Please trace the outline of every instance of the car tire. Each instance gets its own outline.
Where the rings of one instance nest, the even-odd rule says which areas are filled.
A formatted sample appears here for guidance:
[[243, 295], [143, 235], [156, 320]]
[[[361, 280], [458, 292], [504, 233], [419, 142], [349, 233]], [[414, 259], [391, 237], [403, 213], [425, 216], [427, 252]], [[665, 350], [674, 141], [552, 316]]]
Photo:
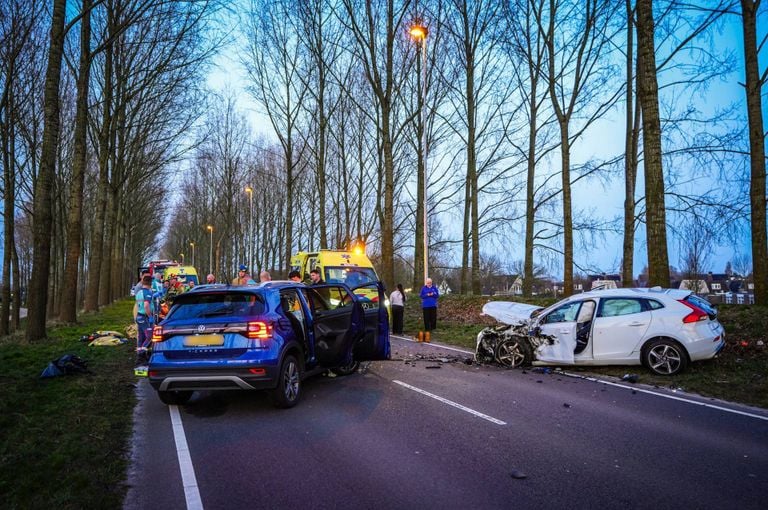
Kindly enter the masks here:
[[352, 374], [356, 372], [359, 368], [360, 362], [353, 359], [353, 360], [346, 364], [341, 366], [336, 367], [330, 371], [339, 376], [347, 376]]
[[278, 383], [276, 388], [272, 390], [271, 397], [273, 405], [278, 408], [291, 408], [297, 404], [301, 395], [301, 371], [299, 363], [294, 355], [288, 353], [283, 360], [278, 376]]
[[687, 353], [681, 344], [671, 339], [663, 338], [659, 338], [645, 344], [642, 350], [642, 360], [643, 365], [656, 375], [668, 376], [675, 375], [685, 370], [688, 364], [688, 357]]
[[190, 399], [192, 395], [193, 391], [157, 391], [158, 395], [160, 399], [164, 404], [171, 405], [185, 405]]
[[501, 365], [508, 368], [515, 368], [530, 365], [533, 359], [532, 349], [530, 344], [524, 337], [518, 336], [514, 336], [499, 343], [494, 354], [497, 362]]

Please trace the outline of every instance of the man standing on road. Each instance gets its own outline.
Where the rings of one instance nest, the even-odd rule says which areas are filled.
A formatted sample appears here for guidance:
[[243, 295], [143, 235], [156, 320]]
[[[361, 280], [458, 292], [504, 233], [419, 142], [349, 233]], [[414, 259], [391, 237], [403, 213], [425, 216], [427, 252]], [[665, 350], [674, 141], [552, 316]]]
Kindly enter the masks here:
[[315, 268], [311, 270], [310, 275], [311, 285], [320, 285], [325, 283], [322, 279], [320, 274], [320, 270], [317, 268]]
[[232, 280], [232, 285], [247, 285], [250, 279], [252, 280], [250, 276], [247, 272], [247, 266], [240, 264], [238, 271], [238, 276]]
[[438, 289], [433, 286], [432, 278], [427, 278], [420, 292], [420, 297], [422, 301], [423, 318], [426, 333], [435, 329], [436, 329], [437, 313], [437, 304], [439, 296]]
[[260, 272], [260, 283], [268, 282], [272, 280], [269, 272], [265, 270], [264, 270]]
[[136, 293], [133, 313], [137, 328], [137, 361], [142, 362], [147, 360], [151, 337], [148, 333], [148, 329], [152, 327], [152, 319], [155, 311], [154, 307], [153, 294], [151, 289], [152, 281], [152, 277], [147, 273], [142, 279], [142, 288]]
[[212, 284], [216, 283], [216, 280], [214, 275], [212, 274], [208, 274], [206, 278], [206, 283], [208, 284]]
[[288, 276], [291, 281], [298, 283], [302, 281], [300, 272], [295, 270], [290, 272]]

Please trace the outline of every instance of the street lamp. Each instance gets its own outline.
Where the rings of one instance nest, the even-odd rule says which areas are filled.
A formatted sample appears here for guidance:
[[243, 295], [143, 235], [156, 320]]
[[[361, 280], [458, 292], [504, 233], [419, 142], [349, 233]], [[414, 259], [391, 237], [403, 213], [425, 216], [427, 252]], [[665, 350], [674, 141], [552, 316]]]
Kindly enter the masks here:
[[210, 269], [210, 273], [213, 274], [214, 273], [213, 268], [213, 226], [208, 224], [207, 229], [210, 233], [210, 250], [209, 255]]
[[427, 149], [426, 126], [426, 104], [427, 82], [427, 63], [426, 42], [428, 34], [428, 29], [420, 20], [416, 20], [411, 27], [409, 32], [411, 36], [420, 46], [422, 55], [421, 68], [421, 84], [420, 105], [421, 127], [421, 151], [423, 174], [422, 180], [423, 190], [423, 212], [422, 216], [423, 224], [423, 279], [425, 282], [428, 277], [428, 246], [427, 213], [427, 190], [428, 186], [427, 171]]
[[249, 186], [245, 188], [245, 192], [249, 194], [249, 235], [247, 236], [248, 242], [248, 266], [251, 271], [253, 271], [253, 204], [253, 189]]
[[190, 242], [190, 246], [192, 249], [192, 266], [195, 266], [195, 244], [194, 242]]

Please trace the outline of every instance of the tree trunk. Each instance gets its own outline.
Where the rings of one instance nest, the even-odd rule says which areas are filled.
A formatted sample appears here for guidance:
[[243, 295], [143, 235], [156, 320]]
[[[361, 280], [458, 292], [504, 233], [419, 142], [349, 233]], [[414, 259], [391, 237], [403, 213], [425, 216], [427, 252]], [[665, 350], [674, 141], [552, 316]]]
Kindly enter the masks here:
[[640, 59], [638, 82], [639, 83], [638, 96], [642, 108], [646, 213], [647, 247], [649, 274], [649, 286], [669, 287], [670, 277], [667, 243], [665, 205], [665, 187], [662, 163], [661, 134], [656, 68], [652, 0], [637, 0], [637, 19], [638, 59]]
[[[103, 104], [102, 123], [99, 135], [99, 175], [96, 202], [96, 208], [90, 254], [88, 262], [88, 276], [84, 306], [85, 311], [97, 311], [99, 303], [99, 293], [102, 261], [104, 250], [104, 239], [105, 219], [107, 204], [107, 196], [109, 191], [110, 135], [112, 128], [113, 76], [113, 66], [114, 48], [111, 46], [106, 49], [104, 69]], [[110, 25], [110, 35], [113, 31], [113, 25]]]
[[563, 273], [564, 277], [563, 282], [563, 296], [572, 296], [574, 287], [573, 283], [573, 229], [571, 196], [570, 175], [570, 146], [569, 133], [567, 121], [560, 121], [561, 143], [561, 166], [563, 202], [563, 245], [564, 264]]
[[81, 25], [79, 74], [77, 80], [77, 101], [74, 132], [73, 172], [69, 198], [70, 206], [67, 228], [67, 245], [61, 299], [60, 319], [65, 322], [72, 323], [76, 321], [79, 260], [82, 248], [82, 213], [84, 180], [87, 158], [88, 95], [90, 68], [90, 45], [91, 29], [90, 24], [92, 0], [83, 0]]
[[9, 329], [12, 281], [18, 280], [18, 273], [11, 273], [11, 263], [15, 232], [15, 220], [14, 216], [15, 208], [15, 142], [14, 128], [16, 120], [13, 89], [14, 85], [15, 59], [11, 59], [8, 65], [8, 70], [5, 80], [5, 90], [3, 96], [3, 103], [0, 107], [0, 112], [5, 112], [5, 119], [0, 126], [2, 126], [2, 140], [4, 208], [3, 218], [4, 236], [3, 244], [4, 248], [2, 271], [2, 303], [0, 307], [0, 336], [8, 335]]
[[40, 167], [35, 189], [33, 235], [33, 269], [30, 284], [30, 294], [28, 302], [28, 322], [26, 336], [28, 342], [46, 338], [46, 311], [48, 300], [48, 289], [51, 253], [52, 194], [55, 171], [59, 130], [59, 91], [64, 40], [66, 0], [54, 0], [53, 5], [44, 97], [44, 128]]
[[633, 269], [634, 259], [635, 211], [635, 197], [637, 166], [637, 152], [636, 148], [637, 138], [636, 124], [637, 116], [633, 91], [634, 83], [634, 30], [632, 0], [626, 0], [627, 32], [626, 81], [627, 92], [626, 97], [625, 163], [624, 233], [623, 240], [622, 273], [622, 287], [633, 287], [634, 273]]
[[766, 237], [766, 168], [765, 139], [763, 123], [761, 90], [764, 80], [760, 79], [757, 47], [756, 28], [756, 16], [759, 2], [751, 0], [741, 0], [742, 10], [742, 24], [744, 41], [747, 107], [749, 127], [750, 153], [750, 190], [752, 257], [755, 304], [768, 305], [768, 245]]

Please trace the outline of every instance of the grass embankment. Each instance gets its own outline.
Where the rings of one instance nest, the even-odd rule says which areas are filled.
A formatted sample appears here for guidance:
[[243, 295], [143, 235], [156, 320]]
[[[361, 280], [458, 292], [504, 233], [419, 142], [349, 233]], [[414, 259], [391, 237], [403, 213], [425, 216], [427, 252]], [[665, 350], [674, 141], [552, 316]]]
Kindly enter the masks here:
[[[49, 338], [30, 345], [24, 344], [20, 335], [0, 339], [0, 475], [0, 506], [13, 509], [50, 508], [68, 509], [95, 508], [120, 508], [125, 494], [124, 483], [129, 453], [127, 448], [132, 428], [132, 411], [135, 403], [133, 367], [135, 343], [111, 347], [89, 347], [80, 337], [98, 330], [114, 330], [122, 332], [130, 322], [132, 302], [125, 299], [96, 314], [82, 315], [78, 326], [52, 325], [48, 331]], [[91, 373], [44, 379], [38, 378], [49, 362], [67, 353], [75, 354], [86, 360]]]
[[[569, 371], [593, 375], [619, 377], [629, 373], [638, 375], [638, 383], [681, 390], [710, 397], [768, 408], [768, 331], [765, 326], [768, 308], [764, 307], [741, 305], [718, 305], [719, 319], [726, 331], [726, 345], [717, 358], [708, 361], [692, 363], [685, 372], [673, 377], [654, 376], [642, 366], [584, 367], [568, 367]], [[496, 324], [494, 319], [480, 315], [483, 305], [488, 301], [488, 297], [450, 296], [441, 297], [438, 309], [438, 329], [431, 335], [435, 340], [475, 350], [477, 333], [486, 325]], [[406, 307], [405, 334], [416, 335], [423, 325], [419, 301], [416, 296], [410, 296]], [[524, 300], [542, 307], [554, 303], [554, 299]], [[522, 300], [515, 298], [499, 298], [504, 299]]]

